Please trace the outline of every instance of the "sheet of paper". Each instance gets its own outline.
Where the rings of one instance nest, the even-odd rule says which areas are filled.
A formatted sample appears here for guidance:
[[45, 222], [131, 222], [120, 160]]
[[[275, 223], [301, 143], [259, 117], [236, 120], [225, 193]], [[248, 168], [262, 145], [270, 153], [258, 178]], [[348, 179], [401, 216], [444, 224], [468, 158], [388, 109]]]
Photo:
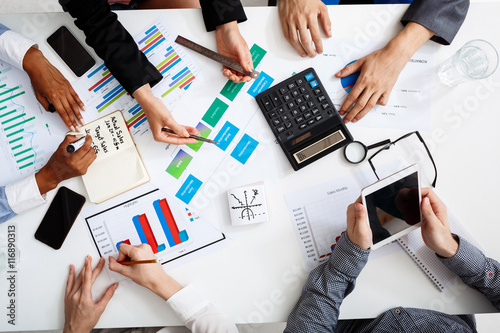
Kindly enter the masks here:
[[[181, 47], [174, 42], [177, 34], [173, 28], [169, 26], [165, 18], [160, 16], [134, 37], [139, 48], [163, 76], [163, 80], [153, 87], [154, 94], [163, 100], [168, 109], [172, 109], [189, 88], [195, 79], [199, 69], [193, 57]], [[87, 111], [82, 113], [87, 122], [94, 120], [116, 110], [122, 111], [128, 127], [136, 141], [143, 137], [150, 129], [144, 113], [139, 105], [124, 89], [105, 66], [104, 62], [100, 61], [72, 85], [86, 106]]]
[[[175, 108], [172, 113], [177, 122], [195, 127], [199, 130], [200, 136], [210, 138], [220, 143], [217, 145], [200, 142], [193, 144], [178, 146], [152, 142], [144, 149], [140, 148], [152, 181], [172, 195], [184, 202], [198, 208], [203, 205], [202, 200], [198, 195], [203, 188], [219, 170], [228, 170], [227, 179], [234, 170], [243, 167], [246, 173], [251, 174], [254, 170], [245, 168], [245, 164], [255, 157], [255, 152], [259, 150], [260, 141], [263, 137], [268, 141], [274, 142], [274, 137], [254, 98], [257, 94], [272, 85], [292, 75], [294, 70], [256, 44], [249, 43], [255, 68], [261, 72], [259, 78], [247, 83], [236, 84], [222, 77], [220, 65], [214, 62], [207, 62], [189, 92]], [[263, 175], [255, 174], [255, 180], [261, 180]], [[216, 195], [211, 188], [209, 196]], [[268, 150], [274, 154], [273, 147]], [[273, 157], [265, 163], [271, 163]], [[228, 188], [224, 188], [220, 191], [225, 192]], [[217, 190], [221, 187], [216, 184]]]
[[[370, 169], [362, 172], [333, 180], [294, 192], [285, 195], [286, 202], [297, 239], [305, 264], [306, 269], [310, 271], [328, 260], [339, 238], [346, 231], [346, 215], [347, 207], [359, 197], [362, 188], [375, 182], [376, 178]], [[401, 249], [397, 243], [391, 243], [370, 253], [370, 261]]]
[[1, 162], [0, 184], [7, 184], [17, 181], [37, 171], [46, 164], [50, 157], [62, 141], [68, 129], [57, 114], [53, 114], [44, 110], [37, 100], [32, 88], [29, 77], [25, 72], [0, 61], [0, 148], [2, 163]]
[[[386, 106], [377, 105], [359, 123], [349, 125], [379, 128], [389, 128], [419, 130], [428, 130], [430, 126], [432, 83], [433, 73], [433, 55], [434, 45], [429, 43], [424, 45], [414, 54], [400, 74], [398, 79], [393, 88]], [[332, 38], [323, 41], [324, 49], [323, 53], [312, 59], [312, 65], [316, 70], [335, 107], [339, 110], [357, 79], [357, 75], [353, 75], [340, 79], [335, 77], [335, 73], [350, 63], [383, 47], [385, 43], [375, 42], [365, 43], [359, 48], [354, 40]]]
[[270, 219], [267, 202], [265, 187], [263, 183], [258, 183], [228, 190], [228, 198], [231, 220], [233, 225], [244, 225], [256, 223], [266, 222]]

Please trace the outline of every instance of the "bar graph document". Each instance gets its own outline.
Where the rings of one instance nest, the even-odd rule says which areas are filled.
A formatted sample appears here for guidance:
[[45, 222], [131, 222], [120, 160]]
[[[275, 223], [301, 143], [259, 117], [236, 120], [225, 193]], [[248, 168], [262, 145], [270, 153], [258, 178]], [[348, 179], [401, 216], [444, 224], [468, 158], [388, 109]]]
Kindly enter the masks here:
[[0, 143], [2, 158], [2, 166], [0, 176], [0, 184], [7, 184], [25, 177], [40, 169], [45, 164], [61, 142], [67, 129], [58, 115], [46, 112], [36, 99], [32, 89], [29, 77], [26, 73], [5, 63], [0, 62]]

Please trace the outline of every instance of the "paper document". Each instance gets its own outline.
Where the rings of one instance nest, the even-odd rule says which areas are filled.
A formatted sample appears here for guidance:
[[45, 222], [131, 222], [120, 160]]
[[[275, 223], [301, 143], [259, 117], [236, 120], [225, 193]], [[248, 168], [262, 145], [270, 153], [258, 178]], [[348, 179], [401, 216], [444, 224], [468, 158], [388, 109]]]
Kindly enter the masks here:
[[[433, 69], [433, 59], [434, 45], [425, 43], [412, 57], [400, 74], [398, 79], [393, 88], [386, 106], [377, 105], [359, 122], [349, 126], [361, 126], [379, 128], [389, 128], [419, 130], [428, 130], [430, 126], [431, 104]], [[384, 47], [384, 43], [377, 42], [363, 43], [363, 47], [357, 47], [354, 40], [332, 38], [323, 41], [324, 52], [311, 60], [313, 65], [335, 106], [339, 110], [356, 81], [358, 75], [351, 75], [341, 79], [334, 77], [336, 73], [350, 63]]]

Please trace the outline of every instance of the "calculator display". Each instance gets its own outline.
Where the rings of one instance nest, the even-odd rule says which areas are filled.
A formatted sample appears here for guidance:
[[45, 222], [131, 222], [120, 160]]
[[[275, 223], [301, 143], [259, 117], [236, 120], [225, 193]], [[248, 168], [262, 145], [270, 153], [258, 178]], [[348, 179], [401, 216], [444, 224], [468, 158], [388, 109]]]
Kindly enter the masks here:
[[314, 143], [294, 154], [293, 155], [295, 159], [299, 164], [311, 158], [329, 148], [333, 146], [346, 139], [344, 135], [341, 130], [339, 130]]

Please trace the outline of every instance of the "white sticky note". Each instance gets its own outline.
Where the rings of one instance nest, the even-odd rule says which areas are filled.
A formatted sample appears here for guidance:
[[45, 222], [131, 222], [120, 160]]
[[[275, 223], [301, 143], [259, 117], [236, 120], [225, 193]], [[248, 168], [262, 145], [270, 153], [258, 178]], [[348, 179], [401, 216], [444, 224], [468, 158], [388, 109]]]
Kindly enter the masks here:
[[231, 189], [227, 191], [231, 220], [233, 225], [243, 225], [266, 222], [270, 220], [264, 183], [262, 182]]

